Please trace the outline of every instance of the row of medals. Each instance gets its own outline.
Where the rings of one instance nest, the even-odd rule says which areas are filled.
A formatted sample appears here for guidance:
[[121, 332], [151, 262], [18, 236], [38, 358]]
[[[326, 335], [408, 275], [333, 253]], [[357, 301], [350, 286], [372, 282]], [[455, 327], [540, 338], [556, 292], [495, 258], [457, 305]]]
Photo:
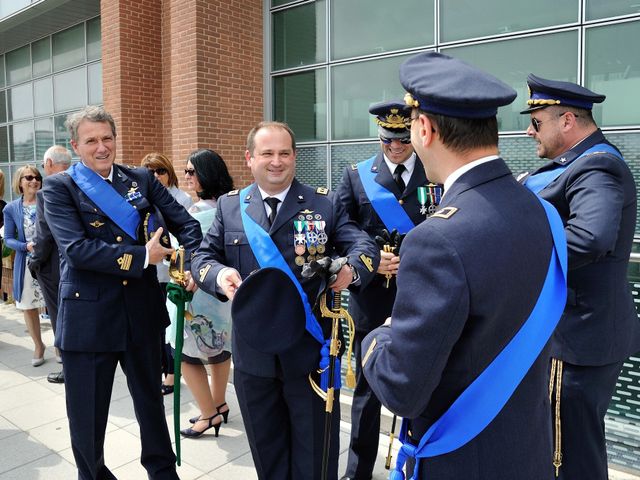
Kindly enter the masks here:
[[326, 251], [326, 245], [328, 237], [325, 231], [326, 222], [322, 218], [320, 214], [313, 214], [313, 212], [304, 212], [297, 217], [293, 222], [294, 230], [294, 249], [296, 254], [295, 261], [296, 265], [301, 266], [307, 263], [323, 258]]

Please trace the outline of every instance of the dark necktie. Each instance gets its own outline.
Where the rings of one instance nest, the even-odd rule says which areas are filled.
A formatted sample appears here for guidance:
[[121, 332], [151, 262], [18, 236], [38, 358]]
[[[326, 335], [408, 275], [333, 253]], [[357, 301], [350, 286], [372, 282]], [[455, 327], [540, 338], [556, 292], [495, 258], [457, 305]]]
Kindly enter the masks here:
[[270, 206], [271, 212], [268, 219], [269, 219], [269, 224], [272, 225], [275, 219], [277, 212], [277, 206], [280, 201], [278, 198], [272, 197], [268, 197], [263, 200]]
[[402, 178], [402, 174], [406, 169], [406, 167], [402, 164], [398, 164], [400, 165], [397, 165], [393, 174], [393, 178], [394, 180], [401, 192], [405, 192], [404, 191], [406, 187], [404, 180]]

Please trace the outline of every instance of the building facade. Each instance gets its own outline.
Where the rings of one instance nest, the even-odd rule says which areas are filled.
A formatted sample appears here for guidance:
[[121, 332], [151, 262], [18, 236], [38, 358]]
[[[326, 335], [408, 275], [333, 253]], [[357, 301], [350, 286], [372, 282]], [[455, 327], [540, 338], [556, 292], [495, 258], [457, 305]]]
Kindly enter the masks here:
[[[264, 0], [0, 0], [0, 169], [4, 170], [7, 187], [16, 168], [26, 163], [40, 164], [43, 151], [53, 143], [69, 144], [63, 118], [88, 103], [101, 103], [115, 115], [118, 126], [118, 160], [136, 165], [147, 152], [160, 151], [171, 157], [180, 178], [188, 153], [198, 147], [214, 148], [227, 160], [238, 187], [251, 181], [243, 156], [246, 133], [260, 119], [288, 121], [298, 138], [298, 175], [304, 182], [334, 188], [345, 166], [367, 158], [379, 149], [376, 128], [367, 111], [371, 103], [402, 97], [397, 66], [412, 54], [436, 50], [465, 60], [498, 76], [518, 91], [517, 101], [499, 111], [500, 150], [515, 173], [533, 169], [541, 161], [536, 158], [534, 142], [524, 134], [529, 118], [518, 114], [527, 99], [526, 74], [580, 83], [608, 98], [594, 109], [594, 117], [610, 139], [620, 147], [640, 185], [640, 56], [634, 48], [640, 39], [640, 4], [619, 0], [514, 1], [478, 0]], [[632, 357], [626, 365], [611, 406], [607, 429], [612, 462], [640, 471], [640, 359]], [[640, 265], [632, 258], [629, 281], [636, 295], [640, 289]]]

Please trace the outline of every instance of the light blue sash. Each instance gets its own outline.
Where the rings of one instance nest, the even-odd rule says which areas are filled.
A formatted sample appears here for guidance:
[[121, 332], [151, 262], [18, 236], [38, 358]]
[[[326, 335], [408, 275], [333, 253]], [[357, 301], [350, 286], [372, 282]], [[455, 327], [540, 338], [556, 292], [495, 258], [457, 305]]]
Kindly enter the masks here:
[[241, 191], [239, 195], [241, 216], [244, 229], [251, 249], [261, 268], [271, 267], [278, 268], [289, 276], [299, 293], [302, 300], [305, 312], [306, 322], [306, 330], [320, 343], [324, 345], [325, 341], [321, 327], [312, 311], [308, 298], [301, 285], [268, 233], [247, 214], [246, 211], [248, 203], [244, 200], [253, 186], [252, 184]]
[[67, 171], [70, 176], [81, 190], [115, 223], [133, 239], [137, 241], [137, 230], [141, 220], [139, 212], [100, 176], [80, 162], [70, 167]]
[[[407, 421], [403, 420], [400, 435], [400, 439], [403, 444], [398, 454], [396, 467], [389, 476], [389, 480], [404, 480], [402, 469], [408, 457], [419, 459], [441, 455], [458, 449], [477, 436], [498, 414], [507, 402], [545, 346], [562, 314], [566, 301], [567, 250], [563, 224], [555, 208], [544, 200], [539, 198], [545, 210], [550, 226], [554, 245], [546, 278], [538, 299], [529, 317], [511, 340], [491, 363], [455, 401], [452, 405], [425, 433], [417, 446], [410, 445], [407, 436]], [[419, 463], [417, 459], [412, 479], [419, 479]]]
[[574, 164], [580, 158], [596, 152], [604, 152], [609, 153], [621, 159], [623, 159], [619, 152], [614, 148], [607, 144], [597, 144], [584, 152], [572, 162], [568, 164], [559, 166], [553, 169], [529, 176], [525, 181], [525, 186], [535, 193], [537, 194], [562, 174], [569, 166]]
[[369, 159], [357, 164], [358, 173], [367, 196], [376, 212], [389, 232], [396, 228], [400, 234], [406, 234], [415, 226], [396, 198], [394, 194], [375, 181], [375, 175], [371, 170], [373, 164], [375, 160], [376, 156], [374, 156]]

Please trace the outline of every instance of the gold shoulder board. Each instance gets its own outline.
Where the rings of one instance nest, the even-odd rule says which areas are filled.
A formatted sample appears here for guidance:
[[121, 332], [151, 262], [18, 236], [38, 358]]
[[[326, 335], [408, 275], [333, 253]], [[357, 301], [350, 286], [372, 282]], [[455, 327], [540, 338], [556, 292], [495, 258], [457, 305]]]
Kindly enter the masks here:
[[327, 195], [328, 193], [328, 189], [324, 187], [319, 187], [316, 189], [316, 193], [323, 195]]
[[234, 196], [239, 194], [239, 190], [235, 189], [237, 190], [233, 190], [229, 192], [228, 191], [228, 196]]
[[358, 168], [357, 164], [351, 164], [351, 169], [354, 171], [356, 171]]

